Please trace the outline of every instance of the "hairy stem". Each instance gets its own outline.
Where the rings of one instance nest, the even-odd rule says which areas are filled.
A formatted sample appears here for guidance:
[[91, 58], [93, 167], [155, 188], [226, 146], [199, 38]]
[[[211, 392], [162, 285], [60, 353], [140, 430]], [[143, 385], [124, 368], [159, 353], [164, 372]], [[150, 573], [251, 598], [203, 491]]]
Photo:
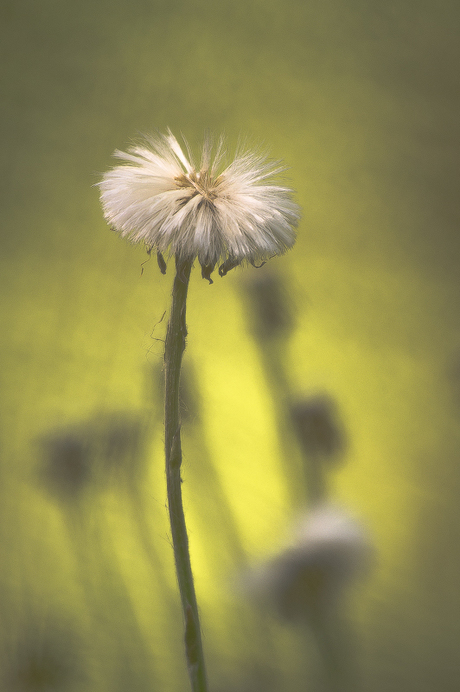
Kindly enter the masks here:
[[192, 262], [176, 259], [176, 274], [173, 287], [171, 312], [167, 330], [165, 345], [165, 447], [167, 492], [170, 521], [177, 576], [180, 593], [185, 626], [185, 648], [190, 680], [193, 692], [207, 692], [207, 685], [198, 610], [190, 559], [188, 539], [182, 500], [181, 477], [182, 452], [181, 445], [181, 428], [179, 406], [179, 389], [182, 358], [185, 349], [187, 332], [186, 325], [186, 301]]

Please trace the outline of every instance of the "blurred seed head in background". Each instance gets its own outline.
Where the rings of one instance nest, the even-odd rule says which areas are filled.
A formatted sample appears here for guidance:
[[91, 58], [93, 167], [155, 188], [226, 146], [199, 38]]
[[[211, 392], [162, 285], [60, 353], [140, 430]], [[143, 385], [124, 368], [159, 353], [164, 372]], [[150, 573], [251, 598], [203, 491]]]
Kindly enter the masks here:
[[115, 412], [103, 414], [97, 414], [92, 418], [64, 429], [48, 432], [38, 441], [40, 456], [38, 475], [40, 483], [53, 496], [64, 501], [75, 501], [82, 497], [84, 493], [105, 485], [116, 477], [134, 480], [142, 467], [143, 459], [142, 449], [145, 441], [146, 425], [143, 415], [130, 412]]
[[57, 619], [47, 619], [25, 622], [15, 636], [10, 639], [0, 652], [0, 688], [6, 692], [70, 692], [83, 689], [88, 682], [87, 657], [82, 655], [82, 647], [79, 638], [74, 630]]
[[327, 394], [318, 394], [313, 396], [298, 399], [291, 404], [290, 408], [291, 418], [296, 434], [304, 452], [315, 457], [330, 458], [336, 458], [345, 451], [346, 445], [345, 433], [339, 419], [337, 406], [334, 400]]
[[290, 620], [300, 620], [308, 622], [334, 611], [342, 605], [341, 599], [347, 587], [358, 577], [364, 574], [371, 564], [373, 553], [369, 536], [363, 526], [345, 511], [328, 503], [323, 503], [301, 516], [293, 532], [293, 540], [291, 545], [249, 575], [247, 582], [250, 591], [259, 599], [263, 594], [263, 602], [272, 606], [281, 617]]

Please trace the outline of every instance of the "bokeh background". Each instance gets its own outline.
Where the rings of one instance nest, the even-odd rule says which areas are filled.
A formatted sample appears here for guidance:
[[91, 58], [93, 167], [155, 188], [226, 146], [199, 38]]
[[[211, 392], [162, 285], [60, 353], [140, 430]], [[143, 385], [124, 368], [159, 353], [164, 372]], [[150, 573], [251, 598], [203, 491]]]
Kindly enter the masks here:
[[[373, 541], [376, 557], [373, 569], [344, 604], [357, 673], [355, 690], [455, 692], [459, 681], [460, 442], [459, 213], [459, 4], [453, 0], [324, 0], [129, 0], [3, 0], [0, 10], [2, 31], [1, 288], [0, 679], [3, 690], [166, 690], [187, 690], [181, 628], [165, 502], [159, 381], [173, 267], [164, 278], [142, 248], [130, 246], [106, 228], [94, 185], [112, 163], [111, 154], [140, 133], [170, 128], [198, 148], [206, 129], [226, 134], [230, 153], [241, 138], [260, 144], [289, 165], [288, 175], [303, 213], [295, 249], [269, 266], [283, 284], [292, 324], [278, 353], [288, 391], [301, 396], [325, 392], [336, 404], [348, 441], [346, 451], [328, 475], [328, 497], [358, 517]], [[184, 494], [212, 690], [323, 690], [313, 646], [304, 632], [253, 605], [240, 587], [245, 571], [276, 554], [285, 543], [290, 524], [307, 503], [308, 493], [288, 471], [293, 452], [280, 425], [282, 402], [253, 329], [248, 296], [250, 281], [264, 269], [235, 270], [210, 286], [194, 272], [190, 288], [186, 366]]]

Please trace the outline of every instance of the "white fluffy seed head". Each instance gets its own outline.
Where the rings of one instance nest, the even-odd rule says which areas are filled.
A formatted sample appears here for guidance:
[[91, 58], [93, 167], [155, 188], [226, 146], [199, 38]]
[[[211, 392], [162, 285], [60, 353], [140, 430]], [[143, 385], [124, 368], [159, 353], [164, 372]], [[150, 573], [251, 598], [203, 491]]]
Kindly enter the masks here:
[[187, 155], [169, 130], [168, 134], [149, 137], [142, 144], [131, 147], [127, 152], [116, 151], [114, 155], [123, 162], [106, 173], [99, 184], [105, 219], [112, 228], [135, 243], [143, 242], [149, 250], [174, 255], [182, 260], [198, 258], [202, 267], [213, 268], [219, 261], [235, 266], [246, 260], [250, 262], [263, 261], [292, 247], [295, 241], [295, 230], [299, 217], [299, 208], [292, 198], [292, 191], [278, 182], [278, 177], [285, 169], [278, 163], [270, 162], [265, 156], [247, 151], [238, 153], [229, 165], [223, 167], [223, 139], [213, 149], [211, 137], [205, 137], [199, 167], [194, 164], [187, 145]]

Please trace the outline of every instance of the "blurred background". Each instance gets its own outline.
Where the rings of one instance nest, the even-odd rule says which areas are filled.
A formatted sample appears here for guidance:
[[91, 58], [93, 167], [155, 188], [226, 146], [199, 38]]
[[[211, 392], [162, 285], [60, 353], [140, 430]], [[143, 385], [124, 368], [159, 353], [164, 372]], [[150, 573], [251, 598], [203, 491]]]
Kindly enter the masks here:
[[[325, 498], [356, 518], [373, 547], [372, 569], [344, 597], [337, 616], [351, 650], [353, 690], [434, 692], [459, 690], [460, 448], [459, 206], [459, 5], [453, 0], [349, 0], [219, 0], [76, 0], [3, 0], [0, 8], [2, 39], [2, 186], [0, 342], [1, 381], [0, 464], [0, 685], [2, 690], [177, 691], [188, 689], [182, 646], [182, 628], [166, 512], [161, 423], [162, 350], [173, 271], [162, 277], [154, 260], [108, 231], [94, 186], [113, 161], [110, 154], [141, 133], [169, 128], [199, 149], [205, 129], [226, 134], [230, 156], [240, 139], [261, 145], [290, 166], [288, 177], [303, 211], [295, 249], [261, 269], [238, 269], [209, 286], [194, 269], [188, 309], [189, 335], [184, 374], [184, 494], [211, 687], [215, 692], [346, 689], [325, 676], [313, 627], [284, 618], [268, 603], [254, 603], [246, 576], [284, 552], [297, 517]], [[306, 404], [308, 424], [288, 415], [293, 400]]]

